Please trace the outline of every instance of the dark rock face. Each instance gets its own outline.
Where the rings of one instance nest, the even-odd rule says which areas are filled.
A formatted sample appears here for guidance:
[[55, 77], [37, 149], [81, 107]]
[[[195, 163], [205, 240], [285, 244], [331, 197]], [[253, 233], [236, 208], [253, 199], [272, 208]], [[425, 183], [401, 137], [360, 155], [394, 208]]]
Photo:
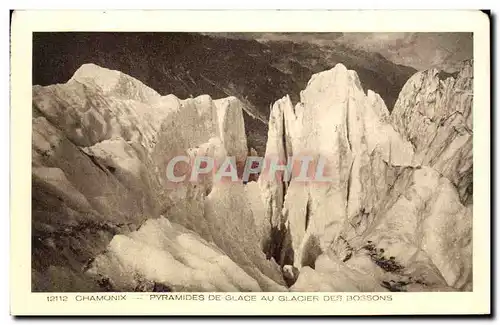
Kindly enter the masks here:
[[340, 44], [329, 47], [303, 43], [281, 42], [260, 43], [253, 40], [229, 39], [189, 33], [77, 33], [34, 33], [33, 44], [33, 84], [46, 85], [66, 82], [81, 65], [90, 62], [106, 68], [120, 71], [138, 79], [163, 95], [174, 94], [181, 99], [209, 93], [214, 98], [234, 96], [245, 103], [245, 123], [249, 147], [255, 148], [260, 155], [264, 154], [267, 135], [267, 122], [270, 106], [277, 99], [289, 94], [293, 103], [298, 101], [300, 90], [304, 89], [312, 74], [329, 69], [341, 61], [349, 68], [357, 71], [363, 86], [380, 94], [390, 111], [402, 87], [415, 70], [411, 68], [394, 64], [380, 55], [350, 48]]

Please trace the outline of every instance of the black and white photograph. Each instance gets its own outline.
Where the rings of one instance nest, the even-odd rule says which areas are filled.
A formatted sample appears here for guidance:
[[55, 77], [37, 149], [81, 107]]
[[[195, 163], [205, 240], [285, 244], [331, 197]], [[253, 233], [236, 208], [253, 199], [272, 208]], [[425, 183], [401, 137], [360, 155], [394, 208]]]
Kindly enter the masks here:
[[[33, 34], [32, 291], [409, 291], [468, 291], [473, 288], [471, 250], [473, 174], [472, 127], [473, 80], [472, 33], [107, 33], [51, 32]], [[226, 157], [235, 157], [236, 176], [246, 168], [247, 157], [268, 157], [260, 162], [271, 166], [273, 156], [278, 158], [276, 173], [285, 171], [278, 166], [304, 165], [302, 157], [325, 157], [331, 181], [295, 180], [299, 173], [284, 177], [262, 177], [259, 172], [246, 180], [216, 173], [212, 158], [222, 166]], [[179, 168], [198, 178], [170, 187], [166, 168], [173, 157], [197, 157], [202, 163], [178, 161]]]
[[[19, 208], [29, 212], [29, 230], [18, 230], [26, 245], [30, 236], [29, 262], [23, 262], [22, 270], [30, 269], [29, 293], [50, 303], [110, 304], [125, 301], [178, 301], [243, 304], [255, 302], [284, 303], [307, 305], [354, 303], [393, 304], [413, 293], [482, 293], [489, 278], [486, 251], [482, 250], [489, 234], [489, 213], [475, 213], [479, 189], [481, 209], [486, 209], [484, 191], [490, 167], [477, 143], [474, 134], [485, 137], [484, 117], [489, 111], [484, 90], [489, 90], [476, 45], [484, 34], [460, 29], [363, 31], [330, 28], [323, 31], [243, 31], [212, 29], [179, 31], [38, 29], [29, 33], [31, 65], [22, 67], [31, 74], [31, 83], [22, 94], [25, 100], [31, 96], [30, 124], [31, 158], [29, 193]], [[228, 304], [221, 313], [232, 313]]]

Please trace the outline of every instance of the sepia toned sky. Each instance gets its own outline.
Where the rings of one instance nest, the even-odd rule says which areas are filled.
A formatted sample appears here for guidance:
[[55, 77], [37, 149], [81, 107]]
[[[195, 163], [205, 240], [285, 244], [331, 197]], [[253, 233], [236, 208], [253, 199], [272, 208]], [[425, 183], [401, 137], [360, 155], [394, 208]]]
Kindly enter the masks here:
[[413, 67], [420, 70], [436, 67], [450, 72], [457, 69], [457, 65], [464, 60], [473, 58], [473, 42], [472, 33], [363, 33], [346, 33], [336, 41], [347, 43], [369, 51], [377, 51], [393, 62]]
[[408, 32], [406, 33], [219, 33], [211, 35], [235, 38], [255, 39], [262, 42], [269, 41], [284, 41], [307, 42], [325, 46], [333, 46], [338, 43], [345, 44], [371, 52], [378, 52], [395, 63], [413, 67], [418, 70], [424, 70], [434, 67], [451, 72], [455, 71], [460, 62], [473, 57], [473, 40], [472, 33], [424, 33]]

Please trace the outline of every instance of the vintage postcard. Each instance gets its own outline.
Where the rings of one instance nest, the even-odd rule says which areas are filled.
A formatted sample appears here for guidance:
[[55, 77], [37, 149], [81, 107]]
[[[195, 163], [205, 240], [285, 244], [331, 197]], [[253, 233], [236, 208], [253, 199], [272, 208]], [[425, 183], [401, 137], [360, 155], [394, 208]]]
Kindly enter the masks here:
[[477, 11], [20, 11], [13, 12], [11, 35], [11, 314], [16, 315], [391, 315], [490, 314], [490, 72], [489, 15]]

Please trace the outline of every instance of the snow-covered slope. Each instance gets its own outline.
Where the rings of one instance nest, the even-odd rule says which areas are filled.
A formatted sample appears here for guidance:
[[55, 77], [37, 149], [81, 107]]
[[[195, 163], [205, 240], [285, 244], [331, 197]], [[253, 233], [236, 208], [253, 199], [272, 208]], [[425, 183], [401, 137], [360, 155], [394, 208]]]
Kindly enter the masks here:
[[157, 291], [159, 287], [164, 291], [278, 291], [285, 289], [260, 273], [261, 284], [230, 258], [219, 248], [214, 244], [203, 239], [197, 234], [178, 224], [170, 222], [163, 217], [146, 221], [139, 230], [125, 235], [115, 235], [107, 248], [106, 252], [97, 257], [87, 272], [107, 279], [117, 291]]

